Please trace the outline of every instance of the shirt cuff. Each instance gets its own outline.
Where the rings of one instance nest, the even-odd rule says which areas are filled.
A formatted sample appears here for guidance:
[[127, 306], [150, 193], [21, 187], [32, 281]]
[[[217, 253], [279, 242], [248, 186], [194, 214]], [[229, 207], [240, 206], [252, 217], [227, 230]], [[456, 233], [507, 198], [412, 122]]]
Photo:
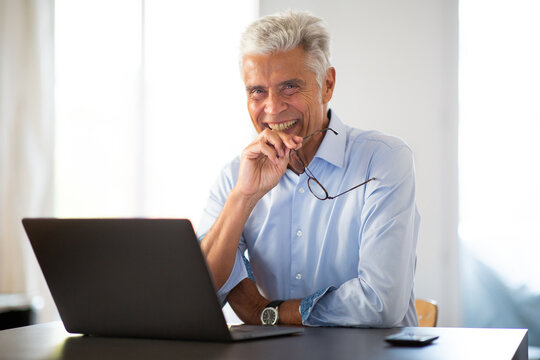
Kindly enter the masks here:
[[308, 325], [307, 321], [314, 307], [319, 300], [327, 293], [332, 291], [336, 289], [335, 287], [331, 286], [325, 289], [321, 289], [310, 295], [302, 299], [300, 305], [300, 311], [302, 319], [302, 325]]
[[237, 250], [235, 262], [232, 270], [227, 280], [223, 285], [217, 292], [217, 295], [220, 302], [221, 306], [224, 306], [226, 302], [226, 298], [229, 292], [244, 279], [248, 277], [248, 273], [244, 264], [243, 257], [239, 250]]
[[255, 282], [255, 280], [250, 263], [248, 259], [242, 253], [242, 259], [244, 263], [247, 273], [248, 278]]

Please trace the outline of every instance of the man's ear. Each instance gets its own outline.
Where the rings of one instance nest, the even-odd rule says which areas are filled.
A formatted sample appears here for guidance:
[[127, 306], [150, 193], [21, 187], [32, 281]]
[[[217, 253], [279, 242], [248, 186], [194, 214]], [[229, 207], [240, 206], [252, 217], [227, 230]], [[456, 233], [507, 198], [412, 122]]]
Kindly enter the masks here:
[[334, 87], [335, 89], [336, 72], [334, 67], [330, 67], [327, 71], [325, 78], [322, 85], [322, 100], [323, 104], [327, 104], [329, 102], [333, 95]]

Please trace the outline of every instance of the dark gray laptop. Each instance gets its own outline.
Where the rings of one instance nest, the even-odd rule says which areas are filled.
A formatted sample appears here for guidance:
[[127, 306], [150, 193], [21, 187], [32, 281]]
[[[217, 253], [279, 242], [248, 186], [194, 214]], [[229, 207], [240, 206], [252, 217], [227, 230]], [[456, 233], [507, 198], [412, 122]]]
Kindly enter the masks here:
[[183, 219], [64, 219], [28, 218], [23, 220], [23, 224], [65, 327], [68, 332], [102, 336], [136, 337], [216, 341], [229, 341], [299, 333], [304, 329], [297, 327], [248, 326], [228, 327], [217, 298], [215, 288], [190, 221]]

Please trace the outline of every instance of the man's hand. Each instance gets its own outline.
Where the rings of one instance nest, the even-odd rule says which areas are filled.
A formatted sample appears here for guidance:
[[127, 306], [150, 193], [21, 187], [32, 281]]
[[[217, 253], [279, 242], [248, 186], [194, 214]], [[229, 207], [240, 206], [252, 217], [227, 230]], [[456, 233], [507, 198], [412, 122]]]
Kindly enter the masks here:
[[[250, 279], [243, 279], [236, 287], [232, 289], [227, 298], [227, 300], [239, 318], [246, 324], [261, 325], [261, 321], [260, 316], [263, 310], [270, 301], [261, 295], [258, 290], [255, 283]], [[300, 311], [299, 313], [300, 300], [289, 300], [282, 303], [279, 307], [279, 324], [298, 325], [302, 325]]]
[[303, 139], [299, 136], [289, 135], [285, 133], [266, 129], [260, 133], [257, 137], [242, 153], [238, 180], [235, 189], [245, 196], [251, 197], [257, 201], [261, 198], [277, 184], [287, 169], [289, 158], [289, 154], [291, 150], [300, 148]]
[[250, 144], [242, 153], [238, 180], [236, 186], [232, 189], [222, 210], [212, 227], [201, 242], [201, 247], [205, 255], [207, 263], [218, 289], [221, 287], [229, 277], [233, 268], [239, 241], [246, 222], [257, 202], [278, 183], [286, 170], [291, 149], [299, 149], [304, 138], [266, 129], [259, 134], [255, 141]]

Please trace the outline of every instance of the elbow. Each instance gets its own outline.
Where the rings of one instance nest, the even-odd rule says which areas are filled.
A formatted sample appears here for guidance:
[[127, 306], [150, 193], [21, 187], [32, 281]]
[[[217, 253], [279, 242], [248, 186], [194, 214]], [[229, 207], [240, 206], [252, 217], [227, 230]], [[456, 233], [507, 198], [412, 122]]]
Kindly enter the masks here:
[[400, 311], [396, 311], [396, 309], [387, 309], [381, 313], [380, 322], [379, 327], [384, 328], [389, 328], [398, 327], [402, 322], [405, 316], [405, 313]]
[[386, 328], [398, 327], [402, 324], [407, 312], [408, 308], [407, 303], [403, 304], [400, 302], [393, 301], [389, 299], [387, 301], [381, 302], [381, 306], [380, 308], [377, 327]]
[[364, 326], [378, 328], [389, 328], [401, 326], [408, 310], [408, 301], [397, 301], [397, 296], [383, 296], [379, 295], [374, 297], [364, 309], [363, 314], [359, 314], [362, 319], [357, 319], [363, 323], [361, 326]]

